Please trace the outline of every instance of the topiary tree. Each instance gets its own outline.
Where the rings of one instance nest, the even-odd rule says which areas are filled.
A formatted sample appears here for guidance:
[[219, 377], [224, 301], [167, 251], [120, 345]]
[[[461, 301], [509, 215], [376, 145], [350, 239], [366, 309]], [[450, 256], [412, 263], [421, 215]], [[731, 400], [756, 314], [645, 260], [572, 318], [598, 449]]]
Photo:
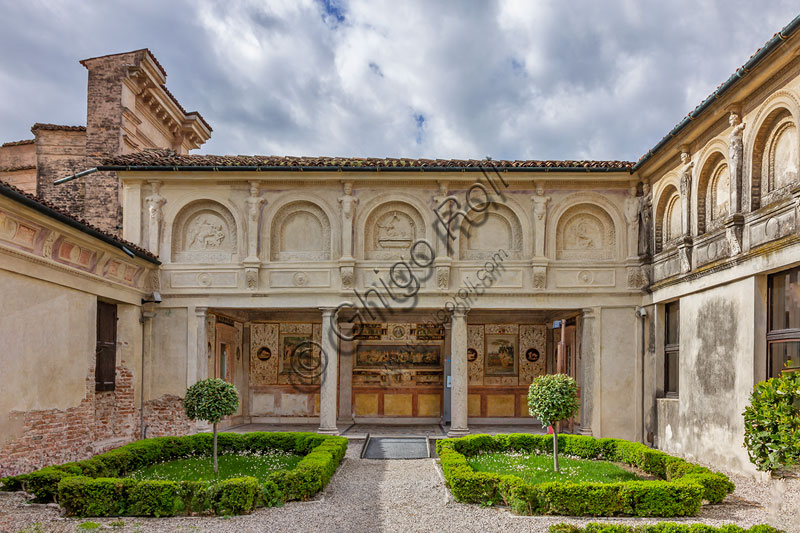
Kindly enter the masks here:
[[800, 372], [793, 372], [756, 384], [748, 405], [743, 413], [745, 429], [744, 436], [744, 445], [747, 449], [750, 460], [758, 470], [769, 471], [800, 464]]
[[188, 388], [184, 400], [184, 406], [187, 417], [191, 420], [203, 420], [213, 424], [213, 467], [215, 476], [218, 472], [217, 447], [217, 423], [224, 417], [235, 413], [239, 405], [239, 395], [235, 386], [219, 378], [211, 378], [196, 383]]
[[553, 426], [553, 441], [554, 471], [559, 472], [558, 455], [558, 442], [557, 423], [570, 418], [576, 414], [579, 407], [577, 383], [574, 379], [564, 374], [541, 375], [534, 379], [529, 388], [528, 401], [529, 413], [540, 420], [544, 427]]

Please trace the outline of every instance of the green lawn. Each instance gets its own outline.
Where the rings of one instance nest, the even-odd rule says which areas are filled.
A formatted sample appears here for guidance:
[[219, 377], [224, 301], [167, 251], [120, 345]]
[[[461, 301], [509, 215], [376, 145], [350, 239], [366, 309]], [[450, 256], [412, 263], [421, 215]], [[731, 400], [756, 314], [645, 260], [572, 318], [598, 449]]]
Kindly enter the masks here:
[[491, 472], [499, 474], [513, 474], [532, 484], [553, 481], [583, 482], [587, 481], [608, 483], [641, 479], [640, 477], [610, 462], [559, 457], [560, 472], [556, 474], [553, 470], [553, 459], [551, 455], [543, 455], [511, 453], [502, 453], [498, 452], [475, 455], [467, 458], [469, 464], [475, 471]]
[[219, 476], [215, 479], [211, 456], [189, 457], [151, 465], [132, 472], [127, 476], [136, 479], [166, 480], [175, 481], [209, 481], [217, 479], [226, 479], [238, 477], [251, 476], [262, 480], [271, 472], [278, 470], [292, 470], [304, 456], [284, 453], [278, 451], [262, 454], [230, 454], [218, 456]]

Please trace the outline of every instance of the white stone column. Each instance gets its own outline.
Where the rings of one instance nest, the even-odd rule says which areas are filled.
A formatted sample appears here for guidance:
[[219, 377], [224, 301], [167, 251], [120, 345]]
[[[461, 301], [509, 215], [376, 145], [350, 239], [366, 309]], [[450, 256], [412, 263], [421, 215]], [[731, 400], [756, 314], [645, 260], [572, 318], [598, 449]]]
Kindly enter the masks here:
[[467, 327], [466, 316], [468, 312], [464, 309], [456, 308], [452, 314], [451, 341], [451, 425], [447, 437], [460, 437], [469, 433], [468, 422], [468, 373], [467, 350]]
[[584, 309], [581, 321], [581, 349], [580, 353], [581, 361], [581, 422], [580, 433], [584, 435], [593, 435], [592, 426], [594, 397], [595, 361], [595, 309]]
[[322, 316], [321, 341], [323, 372], [320, 379], [320, 426], [317, 432], [338, 435], [338, 429], [336, 424], [337, 414], [338, 356], [338, 338], [331, 322], [337, 320], [336, 314], [337, 308], [321, 308]]

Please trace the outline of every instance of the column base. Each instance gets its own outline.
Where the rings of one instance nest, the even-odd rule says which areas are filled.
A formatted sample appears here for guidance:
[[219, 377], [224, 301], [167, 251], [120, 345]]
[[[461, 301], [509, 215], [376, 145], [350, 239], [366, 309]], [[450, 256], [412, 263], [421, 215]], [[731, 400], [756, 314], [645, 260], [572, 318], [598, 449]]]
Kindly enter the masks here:
[[585, 427], [581, 426], [578, 432], [578, 434], [583, 435], [593, 436], [592, 430], [591, 427]]
[[447, 433], [447, 437], [450, 438], [457, 438], [465, 436], [469, 434], [470, 430], [467, 428], [460, 429], [456, 428], [451, 428]]
[[339, 431], [337, 427], [331, 428], [327, 428], [319, 427], [316, 432], [322, 434], [337, 436], [341, 433]]

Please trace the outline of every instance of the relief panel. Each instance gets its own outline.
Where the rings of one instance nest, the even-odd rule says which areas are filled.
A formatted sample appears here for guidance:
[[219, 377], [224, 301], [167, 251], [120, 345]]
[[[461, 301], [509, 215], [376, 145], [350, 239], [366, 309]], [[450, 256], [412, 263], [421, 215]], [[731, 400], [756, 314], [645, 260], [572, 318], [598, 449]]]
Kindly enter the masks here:
[[778, 239], [791, 234], [796, 230], [796, 221], [793, 206], [789, 204], [769, 215], [753, 221], [749, 227], [750, 248], [752, 248], [761, 244]]
[[613, 259], [615, 255], [616, 239], [613, 221], [605, 210], [596, 205], [588, 204], [580, 204], [569, 209], [562, 215], [558, 223], [556, 234], [556, 259], [585, 259], [592, 260]]
[[269, 272], [269, 286], [275, 288], [301, 288], [306, 287], [311, 288], [328, 287], [331, 285], [330, 274], [330, 270], [274, 270]]
[[175, 288], [234, 288], [238, 287], [238, 275], [236, 272], [224, 271], [220, 272], [206, 271], [180, 271], [180, 272], [170, 272], [170, 287]]
[[394, 259], [409, 255], [410, 248], [415, 241], [425, 237], [425, 228], [423, 218], [413, 206], [404, 202], [397, 201], [383, 204], [372, 211], [366, 221], [364, 233], [365, 257], [369, 259]]
[[615, 278], [617, 272], [613, 269], [554, 269], [554, 276], [557, 288], [614, 287], [616, 284]]
[[232, 261], [237, 247], [237, 238], [236, 223], [229, 211], [216, 202], [206, 201], [200, 201], [184, 207], [176, 218], [173, 228], [172, 262], [189, 263], [227, 263]]

